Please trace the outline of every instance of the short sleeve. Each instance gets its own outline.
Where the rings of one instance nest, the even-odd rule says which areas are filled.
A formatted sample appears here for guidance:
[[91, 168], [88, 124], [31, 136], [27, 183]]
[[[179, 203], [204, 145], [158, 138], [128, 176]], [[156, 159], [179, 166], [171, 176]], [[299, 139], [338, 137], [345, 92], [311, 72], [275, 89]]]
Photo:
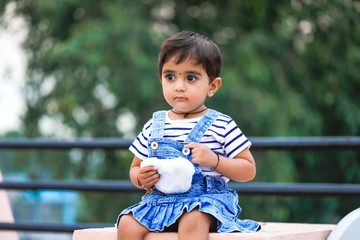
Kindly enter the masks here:
[[152, 119], [150, 119], [144, 126], [142, 130], [134, 141], [129, 148], [130, 151], [137, 157], [142, 160], [144, 160], [149, 157], [147, 156], [149, 155], [147, 145], [148, 139], [150, 136], [151, 129], [152, 125]]
[[233, 158], [245, 149], [250, 148], [251, 144], [249, 140], [239, 128], [233, 120], [231, 119], [228, 123], [226, 127], [225, 138], [224, 149], [226, 154], [228, 158]]

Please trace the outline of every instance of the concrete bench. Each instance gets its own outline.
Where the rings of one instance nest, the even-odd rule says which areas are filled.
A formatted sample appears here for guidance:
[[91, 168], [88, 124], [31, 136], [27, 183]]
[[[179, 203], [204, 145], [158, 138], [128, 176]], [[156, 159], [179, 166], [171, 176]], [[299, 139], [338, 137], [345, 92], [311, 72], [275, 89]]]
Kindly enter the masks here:
[[[289, 240], [293, 239], [300, 240], [326, 240], [331, 232], [335, 227], [335, 225], [329, 224], [321, 224], [275, 223], [267, 222], [262, 224], [262, 228], [259, 232], [253, 233], [210, 233], [210, 237], [209, 240], [259, 240], [274, 240], [285, 239]], [[75, 230], [73, 236], [73, 240], [116, 240], [116, 228], [112, 227], [113, 228], [96, 228], [79, 230]], [[177, 240], [177, 233], [149, 233], [144, 240]]]

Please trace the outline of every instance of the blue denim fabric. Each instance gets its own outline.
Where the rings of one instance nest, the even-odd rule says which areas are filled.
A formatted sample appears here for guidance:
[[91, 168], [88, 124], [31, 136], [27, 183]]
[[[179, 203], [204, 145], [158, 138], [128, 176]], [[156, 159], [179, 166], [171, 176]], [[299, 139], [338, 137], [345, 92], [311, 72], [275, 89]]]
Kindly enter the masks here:
[[[238, 194], [232, 189], [228, 188], [227, 183], [221, 178], [217, 178], [204, 175], [198, 165], [194, 163], [195, 173], [192, 180], [192, 185], [188, 192], [177, 194], [164, 194], [156, 189], [150, 194], [143, 197], [141, 202], [122, 211], [118, 218], [117, 225], [122, 215], [132, 213], [135, 219], [152, 231], [163, 231], [165, 227], [169, 227], [179, 219], [185, 210], [189, 212], [196, 208], [217, 218], [217, 232], [231, 232], [235, 231], [248, 232], [260, 230], [260, 226], [256, 221], [250, 220], [240, 220], [237, 218], [241, 211], [241, 209], [238, 204]], [[185, 144], [192, 142], [199, 142], [202, 137], [207, 130], [217, 118], [220, 113], [211, 109], [205, 115], [195, 126], [190, 133], [184, 143], [177, 142], [171, 139], [162, 139], [164, 132], [165, 116], [166, 112], [162, 111], [154, 113], [151, 137], [148, 141], [149, 157], [156, 157], [160, 160], [182, 157], [191, 161], [191, 150], [189, 155], [184, 155], [183, 150]]]
[[[205, 133], [215, 120], [216, 120], [220, 113], [211, 109], [195, 126], [189, 134], [183, 143], [167, 138], [163, 138], [164, 133], [165, 119], [166, 111], [160, 111], [153, 114], [153, 120], [151, 136], [148, 140], [149, 157], [155, 157], [159, 159], [171, 159], [179, 157], [182, 157], [191, 161], [191, 149], [190, 154], [184, 155], [182, 151], [185, 145], [192, 142], [197, 143], [199, 142]], [[198, 164], [193, 164], [195, 168], [195, 173], [193, 176], [193, 181], [195, 181], [203, 178], [204, 176]], [[154, 149], [150, 145], [155, 142], [158, 144], [158, 148]]]

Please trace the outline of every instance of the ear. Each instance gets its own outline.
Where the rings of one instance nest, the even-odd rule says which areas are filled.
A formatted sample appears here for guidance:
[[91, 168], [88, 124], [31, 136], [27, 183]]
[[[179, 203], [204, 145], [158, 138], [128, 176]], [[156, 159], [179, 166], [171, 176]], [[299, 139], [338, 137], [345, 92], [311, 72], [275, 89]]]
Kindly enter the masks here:
[[208, 97], [212, 97], [217, 91], [220, 87], [222, 83], [222, 79], [219, 77], [216, 78], [210, 83], [209, 88]]

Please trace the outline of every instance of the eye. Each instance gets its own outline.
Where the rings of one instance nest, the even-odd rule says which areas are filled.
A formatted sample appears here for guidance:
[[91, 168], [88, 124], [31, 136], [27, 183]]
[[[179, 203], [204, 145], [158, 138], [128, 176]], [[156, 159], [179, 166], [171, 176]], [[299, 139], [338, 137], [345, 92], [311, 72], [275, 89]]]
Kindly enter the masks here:
[[198, 79], [194, 76], [192, 75], [188, 75], [190, 76], [187, 76], [187, 80], [191, 82], [195, 81]]
[[174, 75], [171, 74], [167, 74], [165, 77], [166, 79], [170, 81], [175, 79]]

